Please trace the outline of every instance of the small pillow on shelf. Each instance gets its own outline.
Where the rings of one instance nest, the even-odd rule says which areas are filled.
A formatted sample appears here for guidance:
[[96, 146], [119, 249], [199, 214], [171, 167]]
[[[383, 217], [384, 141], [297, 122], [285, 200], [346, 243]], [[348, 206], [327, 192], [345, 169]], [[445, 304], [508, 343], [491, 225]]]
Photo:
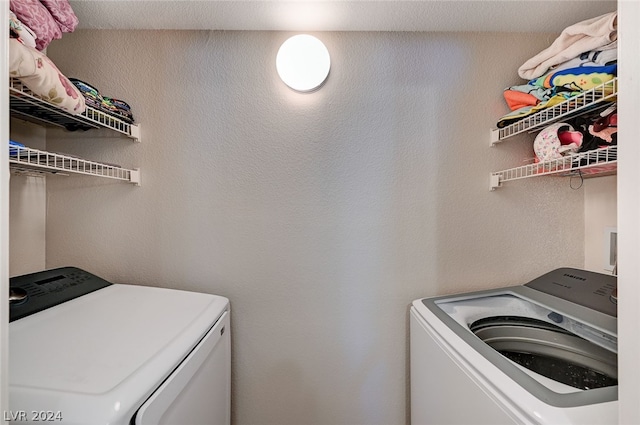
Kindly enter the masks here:
[[33, 48], [36, 48], [36, 40], [37, 36], [31, 29], [19, 20], [13, 12], [9, 12], [9, 24], [10, 30], [14, 32], [21, 41], [26, 45]]
[[48, 10], [53, 18], [57, 23], [60, 29], [64, 33], [70, 33], [74, 31], [79, 23], [78, 19], [67, 0], [40, 0], [40, 3], [44, 5]]
[[68, 78], [62, 74], [51, 60], [44, 54], [33, 48], [26, 46], [16, 39], [9, 39], [9, 75], [19, 79], [36, 95], [48, 102], [72, 114], [77, 115], [85, 111], [85, 101], [84, 97]]

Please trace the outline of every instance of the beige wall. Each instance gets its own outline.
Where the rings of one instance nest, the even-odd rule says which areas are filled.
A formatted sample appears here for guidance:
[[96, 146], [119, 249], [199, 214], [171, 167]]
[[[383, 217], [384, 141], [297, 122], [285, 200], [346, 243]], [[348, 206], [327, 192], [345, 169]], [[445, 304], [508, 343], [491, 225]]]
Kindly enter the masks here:
[[[45, 253], [46, 245], [45, 241], [46, 215], [46, 178], [40, 175], [13, 172], [10, 177], [10, 184], [9, 198], [10, 208], [9, 247], [10, 251], [9, 262], [9, 276], [20, 275], [42, 270], [46, 267]], [[45, 149], [46, 129], [17, 119], [10, 119], [10, 138], [35, 149]]]
[[553, 34], [319, 33], [333, 57], [329, 81], [316, 93], [301, 95], [290, 91], [275, 75], [275, 57], [278, 47], [291, 34], [276, 32], [166, 32], [78, 31], [51, 45], [48, 52], [64, 73], [94, 84], [103, 94], [129, 101], [142, 128], [142, 143], [135, 144], [102, 132], [74, 134], [49, 130], [47, 148], [142, 169], [141, 188], [84, 177], [47, 179], [46, 266], [77, 265], [113, 281], [217, 293], [231, 298], [233, 326], [233, 420], [235, 424], [397, 425], [408, 421], [407, 310], [413, 298], [519, 283], [559, 266], [584, 266], [584, 190], [572, 190], [567, 179], [542, 178], [516, 182], [490, 193], [489, 171], [510, 168], [532, 157], [530, 135], [490, 148], [489, 130], [507, 109], [500, 95], [505, 86], [522, 82], [514, 71], [525, 60], [550, 44]]
[[605, 230], [609, 228], [617, 228], [617, 180], [616, 176], [610, 176], [601, 178], [585, 180], [585, 269], [603, 273], [612, 273], [611, 269], [605, 268], [605, 245], [606, 239], [605, 234]]

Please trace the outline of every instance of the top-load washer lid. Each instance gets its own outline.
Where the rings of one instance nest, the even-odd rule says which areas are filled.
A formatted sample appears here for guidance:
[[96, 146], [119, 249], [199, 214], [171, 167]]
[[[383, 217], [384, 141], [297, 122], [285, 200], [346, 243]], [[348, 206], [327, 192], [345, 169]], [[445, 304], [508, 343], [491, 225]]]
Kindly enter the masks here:
[[[571, 407], [617, 400], [617, 318], [611, 315], [576, 302], [575, 298], [568, 300], [555, 294], [526, 285], [457, 295], [423, 299], [421, 303], [467, 343], [502, 371], [535, 396], [549, 405], [560, 407]], [[560, 277], [567, 273], [576, 277], [575, 269], [560, 269], [549, 275], [550, 279], [542, 284], [538, 281], [534, 286], [546, 287], [549, 281], [552, 288], [564, 280]], [[615, 277], [602, 275], [594, 276], [610, 290], [615, 289]], [[602, 300], [609, 300], [608, 294], [603, 294]]]
[[11, 411], [59, 411], [65, 424], [112, 424], [127, 423], [137, 408], [178, 365], [206, 333], [228, 309], [228, 299], [219, 296], [168, 289], [114, 284], [15, 321], [9, 324], [10, 358], [9, 370], [10, 406]]

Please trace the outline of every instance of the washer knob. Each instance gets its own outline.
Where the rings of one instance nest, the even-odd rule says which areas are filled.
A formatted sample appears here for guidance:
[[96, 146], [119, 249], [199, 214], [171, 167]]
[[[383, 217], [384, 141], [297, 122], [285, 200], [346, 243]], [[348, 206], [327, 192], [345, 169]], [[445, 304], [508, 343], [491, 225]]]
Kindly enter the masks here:
[[18, 287], [11, 287], [9, 293], [9, 298], [10, 304], [17, 304], [23, 302], [27, 299], [28, 294], [26, 290], [22, 288]]

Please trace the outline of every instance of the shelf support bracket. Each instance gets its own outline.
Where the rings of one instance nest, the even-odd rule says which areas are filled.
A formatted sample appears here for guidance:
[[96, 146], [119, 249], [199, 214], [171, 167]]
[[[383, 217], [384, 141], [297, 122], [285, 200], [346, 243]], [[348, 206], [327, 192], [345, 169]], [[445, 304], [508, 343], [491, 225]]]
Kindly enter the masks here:
[[491, 129], [490, 132], [490, 145], [492, 148], [496, 144], [500, 142], [501, 142], [500, 135], [500, 130], [498, 129]]
[[134, 169], [130, 171], [130, 182], [136, 185], [136, 186], [140, 186], [141, 180], [140, 169], [138, 168], [134, 168]]
[[130, 137], [134, 139], [134, 142], [141, 142], [141, 134], [140, 125], [138, 124], [136, 125], [131, 125], [130, 128]]
[[500, 174], [495, 173], [491, 173], [490, 176], [490, 190], [493, 191], [500, 187], [501, 186], [500, 181]]

